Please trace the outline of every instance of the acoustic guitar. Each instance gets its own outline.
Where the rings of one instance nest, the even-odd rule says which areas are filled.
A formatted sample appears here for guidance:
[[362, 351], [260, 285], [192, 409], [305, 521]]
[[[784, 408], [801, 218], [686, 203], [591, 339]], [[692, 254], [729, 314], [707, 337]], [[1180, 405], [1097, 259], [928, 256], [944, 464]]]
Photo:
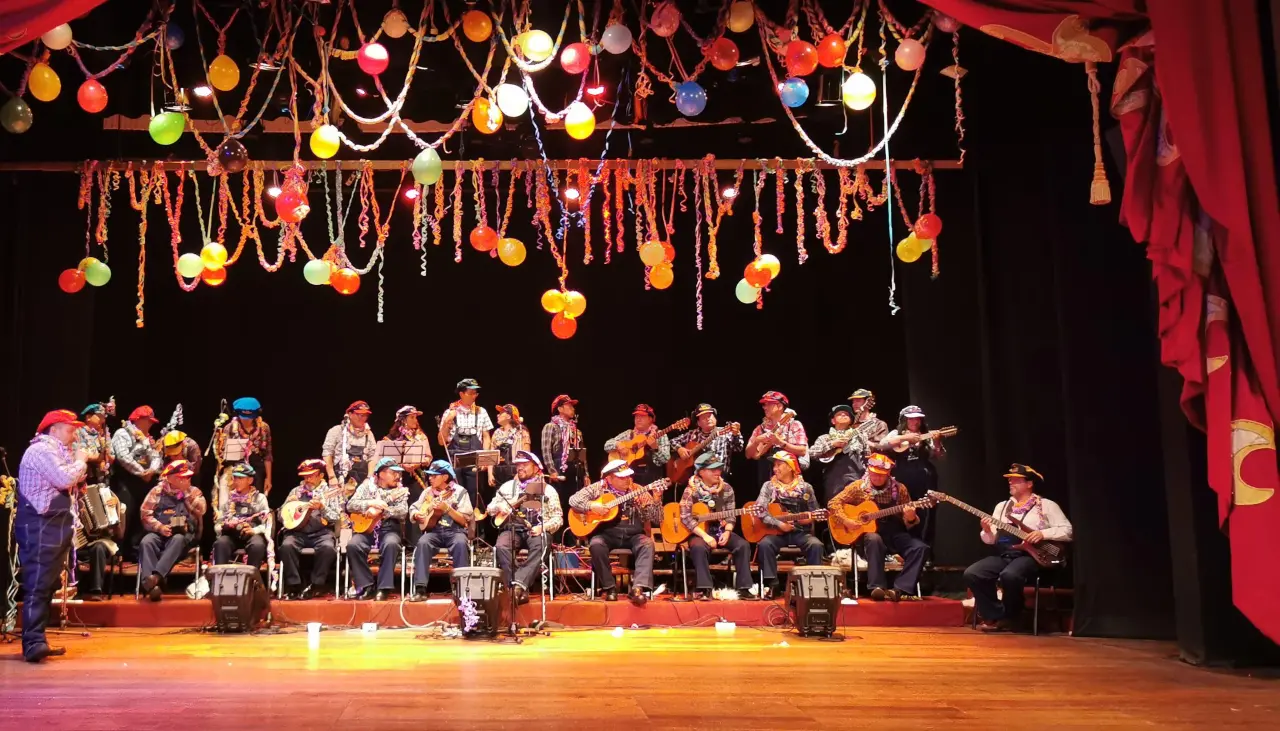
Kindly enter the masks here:
[[[670, 503], [664, 506], [661, 527], [661, 534], [665, 543], [678, 544], [684, 542], [692, 535], [692, 531], [686, 527], [681, 518], [680, 511], [680, 503]], [[701, 524], [713, 521], [729, 519], [749, 514], [762, 514], [764, 510], [753, 503], [743, 508], [726, 511], [711, 512], [709, 507], [704, 503], [697, 502], [692, 504], [691, 511], [694, 518]]]
[[[649, 435], [642, 434], [634, 436], [630, 439], [617, 442], [614, 450], [610, 451], [608, 456], [609, 460], [624, 460], [629, 464], [633, 463], [645, 456], [648, 448], [647, 443]], [[653, 434], [653, 439], [658, 439], [672, 431], [687, 429], [690, 423], [689, 418], [684, 418]]]
[[907, 441], [903, 441], [892, 448], [896, 453], [903, 453], [909, 450], [911, 446], [919, 441], [923, 441], [943, 437], [950, 437], [958, 434], [958, 428], [954, 426], [948, 426], [918, 435], [921, 437], [917, 442]]
[[998, 520], [991, 515], [948, 495], [935, 491], [929, 491], [928, 495], [936, 501], [944, 501], [962, 509], [982, 519], [988, 520], [995, 529], [1022, 540], [1012, 548], [1028, 553], [1041, 567], [1062, 567], [1067, 563], [1068, 542], [1043, 540], [1035, 544], [1025, 542], [1029, 532], [1022, 524]]
[[675, 485], [683, 484], [692, 475], [696, 459], [714, 439], [728, 432], [740, 433], [740, 425], [734, 422], [715, 429], [701, 441], [689, 448], [689, 453], [687, 457], [673, 456], [666, 466], [666, 476]]
[[[352, 521], [352, 527], [353, 533], [366, 533], [385, 516], [381, 515], [374, 517], [370, 517], [364, 514], [352, 513], [350, 517]], [[398, 487], [387, 492], [381, 499], [385, 502], [389, 503], [408, 496], [408, 488], [402, 487]]]
[[[414, 520], [426, 532], [433, 530], [446, 512], [445, 506], [457, 512], [457, 504], [466, 492], [460, 493], [456, 499], [440, 499], [432, 489], [428, 488], [424, 494], [426, 496], [418, 512], [419, 517], [425, 517], [425, 520]], [[464, 527], [469, 541], [474, 539], [476, 532], [476, 520], [468, 520]]]
[[[298, 500], [285, 503], [280, 509], [281, 522], [285, 530], [293, 530], [305, 522], [311, 509], [310, 500]], [[322, 503], [342, 495], [345, 491], [343, 485], [331, 486], [327, 485], [312, 491], [313, 499], [319, 499]]]
[[[568, 512], [568, 519], [570, 530], [576, 537], [583, 538], [589, 536], [599, 525], [613, 521], [618, 517], [619, 507], [647, 492], [655, 492], [660, 494], [671, 482], [666, 479], [661, 479], [648, 485], [640, 487], [618, 497], [602, 496], [590, 502], [587, 511], [581, 511], [571, 508]], [[600, 506], [606, 509], [606, 514], [596, 514], [590, 510], [595, 506]]]
[[[762, 437], [767, 434], [773, 434], [782, 438], [786, 425], [795, 418], [795, 412], [788, 408], [783, 414], [775, 428], [769, 432], [761, 432]], [[773, 445], [762, 446], [766, 443], [762, 440], [753, 447], [749, 446], [746, 456], [750, 459], [763, 459], [771, 449], [780, 448]]]
[[[763, 521], [765, 510], [755, 509], [754, 501], [746, 504], [742, 522], [743, 535], [750, 543], [757, 543], [765, 536], [782, 534], [779, 529], [768, 526]], [[822, 521], [827, 519], [828, 511], [824, 509], [799, 513], [785, 513], [785, 508], [779, 503], [770, 503], [766, 511], [769, 515], [782, 522], [792, 522], [808, 520], [813, 521]]]
[[[841, 545], [851, 545], [864, 534], [877, 532], [876, 520], [902, 513], [907, 509], [931, 508], [937, 503], [933, 498], [928, 497], [905, 504], [882, 509], [871, 499], [855, 505], [847, 504], [842, 506], [828, 517], [832, 538]], [[854, 526], [847, 526], [840, 518], [842, 517], [853, 522]]]

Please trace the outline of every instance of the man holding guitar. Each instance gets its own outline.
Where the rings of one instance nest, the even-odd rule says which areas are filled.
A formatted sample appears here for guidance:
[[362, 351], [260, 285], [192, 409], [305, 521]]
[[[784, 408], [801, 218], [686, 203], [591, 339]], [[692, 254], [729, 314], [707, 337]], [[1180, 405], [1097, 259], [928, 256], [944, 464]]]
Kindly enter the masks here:
[[[1027, 582], [1036, 575], [1040, 564], [1020, 546], [1023, 541], [998, 529], [997, 523], [1010, 523], [1027, 532], [1025, 542], [1034, 546], [1045, 541], [1070, 542], [1073, 536], [1072, 525], [1056, 503], [1035, 493], [1035, 489], [1044, 481], [1043, 476], [1032, 467], [1015, 462], [1003, 476], [1008, 480], [1010, 499], [997, 505], [991, 516], [995, 521], [983, 517], [980, 537], [985, 544], [997, 546], [996, 554], [980, 560], [966, 569], [964, 577], [975, 598], [975, 608], [983, 622], [980, 626], [984, 631], [1004, 631], [1013, 627], [1023, 609], [1023, 590]], [[997, 579], [1003, 591], [1003, 600], [997, 599]]]
[[750, 592], [752, 581], [750, 568], [751, 546], [746, 540], [734, 532], [734, 519], [730, 517], [711, 521], [700, 521], [694, 511], [694, 504], [705, 506], [709, 514], [735, 513], [736, 505], [733, 489], [722, 477], [723, 464], [714, 454], [704, 453], [696, 459], [698, 474], [691, 478], [683, 493], [679, 505], [681, 522], [693, 535], [689, 538], [688, 549], [695, 568], [695, 600], [709, 599], [714, 588], [709, 566], [711, 549], [724, 549], [730, 552], [735, 566], [737, 591], [741, 599], [754, 599]]
[[417, 543], [414, 556], [414, 592], [409, 601], [426, 601], [431, 562], [437, 551], [443, 548], [449, 551], [454, 569], [470, 567], [470, 528], [473, 517], [468, 491], [458, 483], [454, 467], [444, 460], [435, 460], [427, 469], [428, 487], [409, 511], [409, 516], [423, 531]]
[[[633, 552], [634, 568], [629, 600], [638, 607], [647, 603], [647, 591], [653, 588], [654, 543], [649, 535], [649, 527], [660, 520], [662, 505], [659, 496], [669, 483], [665, 478], [639, 489], [633, 484], [633, 472], [624, 460], [612, 460], [602, 470], [603, 479], [588, 485], [575, 493], [569, 499], [570, 507], [579, 514], [606, 515], [617, 509], [618, 519], [596, 530], [588, 543], [598, 591], [604, 592], [606, 601], [617, 601], [617, 590], [609, 558], [610, 550], [627, 547]], [[628, 497], [625, 503], [610, 509], [603, 502]]]
[[[307, 459], [298, 466], [298, 473], [303, 482], [289, 492], [281, 509], [281, 521], [285, 528], [280, 547], [285, 596], [291, 600], [306, 600], [323, 593], [323, 587], [337, 557], [334, 527], [341, 518], [342, 486], [330, 487], [326, 484], [326, 463], [319, 459]], [[315, 550], [309, 583], [303, 588], [300, 571], [301, 551], [304, 547]], [[307, 505], [305, 516], [293, 529], [287, 525], [287, 508], [298, 504]]]
[[367, 558], [377, 541], [380, 554], [376, 601], [387, 600], [395, 585], [394, 570], [401, 551], [404, 520], [408, 512], [408, 489], [401, 486], [402, 468], [391, 457], [383, 457], [375, 463], [371, 474], [358, 488], [347, 504], [347, 510], [353, 517], [362, 516], [371, 521], [368, 528], [361, 533], [356, 526], [347, 547], [350, 558], [350, 571], [355, 587], [354, 599], [368, 599], [374, 587], [374, 577]]
[[[605, 443], [604, 450], [610, 455], [610, 459], [623, 459], [629, 462], [631, 468], [635, 474], [635, 481], [641, 484], [646, 484], [661, 478], [663, 474], [663, 467], [670, 459], [670, 442], [666, 434], [672, 427], [659, 431], [656, 427], [654, 410], [648, 404], [638, 404], [633, 411], [634, 428], [626, 430]], [[633, 459], [629, 458], [635, 453], [639, 454]], [[682, 423], [687, 426], [687, 420]]]
[[777, 577], [777, 561], [781, 548], [791, 546], [803, 549], [808, 566], [821, 566], [823, 557], [823, 543], [813, 535], [812, 518], [805, 514], [820, 511], [813, 488], [801, 478], [799, 461], [792, 452], [779, 450], [772, 455], [773, 477], [762, 486], [756, 505], [766, 509], [773, 503], [779, 503], [785, 512], [783, 516], [800, 515], [795, 521], [781, 519], [766, 512], [760, 519], [769, 528], [779, 531], [778, 535], [767, 535], [758, 542], [757, 557], [766, 591], [764, 598], [771, 599], [781, 595], [782, 587]]
[[768, 391], [759, 399], [764, 415], [763, 422], [754, 429], [746, 446], [747, 459], [759, 460], [760, 479], [767, 480], [775, 473], [768, 456], [779, 450], [792, 454], [798, 462], [797, 475], [809, 467], [808, 442], [804, 426], [795, 416], [795, 412], [789, 409], [789, 401], [785, 395], [777, 391]]
[[679, 484], [687, 480], [694, 470], [694, 460], [703, 453], [711, 454], [723, 465], [722, 474], [727, 477], [731, 471], [731, 457], [745, 448], [739, 425], [735, 421], [717, 429], [718, 411], [709, 403], [699, 403], [690, 416], [695, 420], [698, 427], [672, 440], [677, 452], [677, 458], [668, 463], [667, 476], [674, 483]]
[[[920, 522], [907, 489], [903, 484], [890, 476], [895, 462], [885, 455], [877, 453], [868, 458], [866, 472], [862, 478], [851, 483], [830, 501], [829, 506], [832, 521], [850, 529], [856, 528], [856, 523], [844, 515], [844, 505], [856, 506], [871, 500], [881, 510], [898, 506], [905, 506], [900, 514], [885, 515], [877, 520], [875, 531], [864, 533], [854, 544], [864, 552], [868, 568], [868, 583], [871, 599], [897, 601], [916, 598], [916, 587], [928, 550], [928, 545], [907, 531]], [[888, 588], [884, 559], [890, 550], [902, 556], [903, 567], [892, 588]], [[851, 571], [852, 580], [857, 582], [857, 571]]]
[[[528, 589], [536, 585], [549, 540], [563, 526], [563, 515], [559, 497], [554, 488], [542, 480], [542, 462], [531, 451], [519, 450], [514, 458], [515, 476], [500, 487], [487, 508], [487, 514], [493, 516], [495, 525], [502, 529], [495, 544], [495, 555], [498, 566], [502, 570], [504, 583], [512, 585], [518, 604], [529, 602]], [[516, 569], [514, 583], [512, 577], [513, 556], [522, 548], [528, 549], [527, 559]]]
[[249, 566], [260, 567], [267, 559], [271, 513], [266, 496], [254, 486], [256, 470], [248, 461], [237, 463], [233, 468], [231, 490], [225, 494], [215, 507], [214, 522], [215, 530], [218, 534], [213, 547], [214, 565], [230, 563], [236, 549], [244, 548]]

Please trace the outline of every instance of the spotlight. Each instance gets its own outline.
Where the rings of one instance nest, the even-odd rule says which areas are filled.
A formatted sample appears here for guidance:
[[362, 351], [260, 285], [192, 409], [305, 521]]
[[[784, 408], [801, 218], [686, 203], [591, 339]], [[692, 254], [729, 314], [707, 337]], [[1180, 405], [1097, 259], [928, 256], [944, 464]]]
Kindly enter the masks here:
[[355, 93], [357, 96], [362, 98], [367, 96], [368, 92], [362, 87], [355, 87]]
[[282, 67], [273, 60], [269, 54], [263, 54], [259, 60], [255, 63], [251, 64], [251, 68], [256, 68], [265, 71], [276, 71], [281, 70]]
[[410, 201], [414, 201], [420, 197], [420, 191], [416, 188], [412, 187], [406, 189], [403, 194], [404, 198]]
[[720, 194], [721, 198], [727, 200], [731, 200], [737, 197], [738, 191], [736, 187], [730, 185], [721, 189]]
[[605, 87], [602, 85], [596, 85], [587, 87], [586, 92], [589, 96], [596, 97], [603, 95], [605, 91]]
[[564, 198], [568, 201], [576, 201], [580, 199], [580, 191], [575, 187], [566, 187], [563, 192]]
[[208, 85], [200, 85], [193, 88], [192, 91], [198, 98], [208, 98], [213, 95], [213, 91]]
[[271, 185], [266, 191], [269, 196], [274, 199], [281, 195], [282, 189], [277, 185]]

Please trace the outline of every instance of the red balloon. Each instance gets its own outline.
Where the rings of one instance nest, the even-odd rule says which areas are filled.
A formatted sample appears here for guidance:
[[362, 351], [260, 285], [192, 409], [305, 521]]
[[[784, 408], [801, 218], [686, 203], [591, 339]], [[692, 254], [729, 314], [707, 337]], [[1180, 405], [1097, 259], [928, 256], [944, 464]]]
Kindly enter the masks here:
[[332, 273], [330, 280], [330, 284], [341, 294], [346, 295], [351, 295], [358, 291], [360, 284], [360, 278], [358, 273], [354, 270], [348, 267], [344, 267]]
[[63, 270], [58, 278], [58, 285], [61, 290], [66, 293], [71, 294], [78, 292], [84, 288], [86, 281], [83, 271], [77, 268]]
[[914, 228], [917, 238], [924, 240], [931, 240], [936, 238], [940, 233], [942, 229], [942, 222], [939, 216], [932, 213], [928, 213], [921, 216], [917, 221]]
[[727, 37], [721, 37], [712, 43], [707, 51], [707, 55], [712, 65], [719, 70], [728, 71], [736, 67], [740, 54], [736, 43]]
[[101, 83], [93, 79], [88, 79], [81, 85], [77, 93], [77, 99], [79, 104], [86, 112], [93, 113], [101, 112], [107, 106], [108, 96], [106, 91]]
[[798, 39], [789, 43], [786, 48], [786, 59], [789, 75], [797, 77], [806, 76], [816, 70], [818, 63], [818, 51], [812, 44]]
[[281, 220], [287, 223], [299, 223], [309, 212], [310, 208], [304, 195], [293, 189], [287, 189], [275, 201], [277, 213]]
[[660, 243], [664, 251], [664, 260], [668, 263], [673, 262], [676, 254], [674, 247], [669, 243], [665, 241], [660, 242]]
[[362, 70], [371, 75], [376, 76], [385, 71], [389, 64], [389, 56], [385, 47], [378, 43], [367, 43], [359, 51], [357, 57], [358, 64]]
[[584, 43], [578, 42], [567, 45], [563, 50], [560, 57], [560, 62], [565, 72], [571, 74], [580, 74], [588, 68], [591, 60], [590, 48]]
[[744, 278], [752, 287], [763, 288], [767, 286], [772, 280], [772, 274], [769, 269], [761, 265], [757, 260], [747, 265], [744, 272]]
[[201, 274], [204, 283], [210, 286], [215, 287], [219, 286], [225, 282], [227, 277], [226, 269], [223, 266], [216, 269], [204, 269]]
[[558, 338], [563, 340], [571, 338], [576, 333], [577, 327], [576, 318], [568, 316], [563, 312], [559, 312], [553, 318], [551, 324], [552, 333]]
[[470, 231], [469, 238], [472, 247], [481, 252], [488, 252], [494, 249], [498, 246], [500, 239], [496, 231], [487, 225], [482, 225]]
[[818, 61], [825, 68], [835, 68], [842, 65], [847, 52], [847, 46], [842, 36], [837, 33], [830, 33], [821, 40], [818, 47]]

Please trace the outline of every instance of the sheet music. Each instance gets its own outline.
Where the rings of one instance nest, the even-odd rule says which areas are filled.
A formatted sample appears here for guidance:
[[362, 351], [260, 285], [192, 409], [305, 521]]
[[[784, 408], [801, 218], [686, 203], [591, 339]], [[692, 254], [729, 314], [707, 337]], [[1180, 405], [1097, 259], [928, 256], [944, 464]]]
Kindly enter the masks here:
[[223, 457], [223, 462], [231, 462], [244, 461], [247, 457], [249, 450], [250, 440], [246, 438], [238, 438], [230, 437], [225, 440], [224, 446]]

